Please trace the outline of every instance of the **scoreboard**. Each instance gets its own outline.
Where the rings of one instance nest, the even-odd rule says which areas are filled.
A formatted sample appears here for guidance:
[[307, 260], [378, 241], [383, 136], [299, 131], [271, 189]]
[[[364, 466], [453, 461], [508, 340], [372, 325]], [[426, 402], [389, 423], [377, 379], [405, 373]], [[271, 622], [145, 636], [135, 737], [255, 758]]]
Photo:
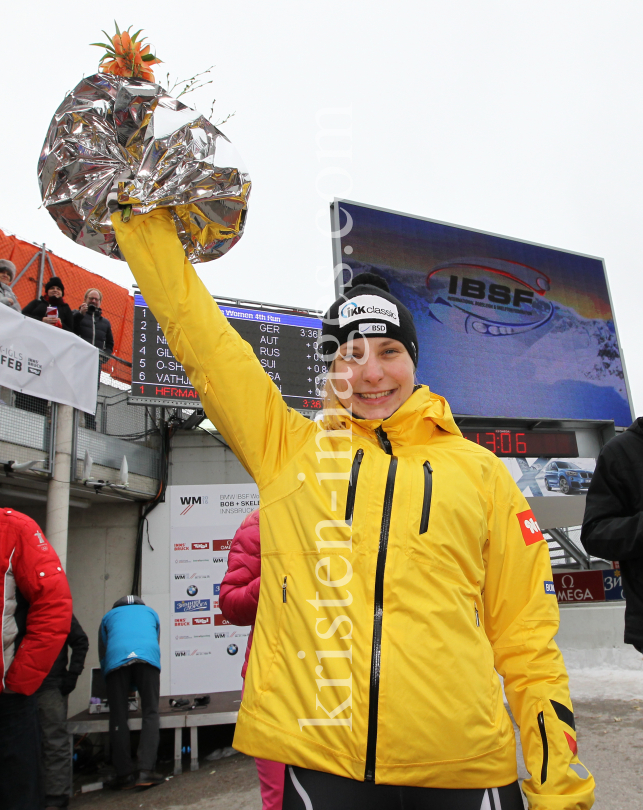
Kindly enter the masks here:
[[[215, 298], [223, 314], [242, 337], [250, 344], [264, 369], [279, 389], [286, 402], [294, 409], [308, 411], [322, 410], [321, 388], [327, 367], [317, 352], [317, 343], [321, 328], [321, 322], [317, 314], [262, 304], [242, 304]], [[199, 397], [181, 364], [173, 357], [161, 328], [141, 295], [137, 293], [135, 299], [132, 387], [129, 401], [134, 404], [150, 404], [189, 408], [200, 407]]]

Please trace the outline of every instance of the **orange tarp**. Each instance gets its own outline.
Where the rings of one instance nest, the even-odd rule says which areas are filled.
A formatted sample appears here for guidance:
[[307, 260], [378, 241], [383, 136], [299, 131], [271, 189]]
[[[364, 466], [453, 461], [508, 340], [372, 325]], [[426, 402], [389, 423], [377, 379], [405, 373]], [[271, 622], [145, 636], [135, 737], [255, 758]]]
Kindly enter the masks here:
[[[72, 309], [77, 309], [83, 301], [86, 290], [91, 287], [99, 289], [103, 295], [102, 314], [110, 321], [114, 338], [114, 355], [131, 363], [132, 357], [134, 306], [133, 296], [121, 286], [47, 251], [48, 260], [44, 264], [43, 284], [54, 275], [61, 278], [65, 287], [64, 299]], [[33, 257], [38, 254], [27, 270], [13, 288], [21, 307], [43, 294], [43, 290], [36, 290], [40, 268], [42, 248], [5, 233], [0, 228], [0, 258], [10, 259], [17, 267], [16, 278]], [[102, 371], [107, 371], [115, 378], [128, 384], [131, 380], [131, 368], [113, 361], [102, 366]], [[51, 267], [56, 271], [52, 274]]]

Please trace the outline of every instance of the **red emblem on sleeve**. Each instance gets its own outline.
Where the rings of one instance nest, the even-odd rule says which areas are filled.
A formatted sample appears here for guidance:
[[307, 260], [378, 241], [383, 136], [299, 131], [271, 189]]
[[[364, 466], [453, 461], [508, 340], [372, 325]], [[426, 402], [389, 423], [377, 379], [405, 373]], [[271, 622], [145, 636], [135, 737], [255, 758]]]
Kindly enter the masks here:
[[525, 511], [517, 514], [517, 516], [525, 543], [528, 546], [544, 539], [543, 535], [531, 509]]
[[577, 755], [577, 743], [575, 739], [569, 734], [565, 731], [564, 733], [569, 747], [573, 755]]

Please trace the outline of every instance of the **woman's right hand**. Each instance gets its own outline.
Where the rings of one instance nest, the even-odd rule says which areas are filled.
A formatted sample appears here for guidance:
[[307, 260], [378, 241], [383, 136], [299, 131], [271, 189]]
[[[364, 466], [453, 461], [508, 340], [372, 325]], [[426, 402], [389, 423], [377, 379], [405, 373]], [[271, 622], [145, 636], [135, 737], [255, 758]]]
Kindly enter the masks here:
[[52, 325], [57, 325], [59, 318], [56, 316], [46, 316], [42, 318], [43, 322]]

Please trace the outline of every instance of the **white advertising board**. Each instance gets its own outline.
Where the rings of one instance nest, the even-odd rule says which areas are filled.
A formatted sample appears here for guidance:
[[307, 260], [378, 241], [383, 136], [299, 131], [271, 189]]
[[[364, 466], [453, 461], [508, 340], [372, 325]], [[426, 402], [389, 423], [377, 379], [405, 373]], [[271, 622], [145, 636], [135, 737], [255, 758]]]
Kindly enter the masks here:
[[245, 516], [259, 506], [258, 490], [255, 484], [224, 484], [226, 485], [174, 486], [167, 489], [170, 506], [170, 537], [169, 552], [171, 637], [170, 644], [170, 688], [173, 695], [240, 690], [242, 685], [241, 672], [250, 628], [228, 625], [219, 608], [219, 589], [227, 568], [231, 540]]

